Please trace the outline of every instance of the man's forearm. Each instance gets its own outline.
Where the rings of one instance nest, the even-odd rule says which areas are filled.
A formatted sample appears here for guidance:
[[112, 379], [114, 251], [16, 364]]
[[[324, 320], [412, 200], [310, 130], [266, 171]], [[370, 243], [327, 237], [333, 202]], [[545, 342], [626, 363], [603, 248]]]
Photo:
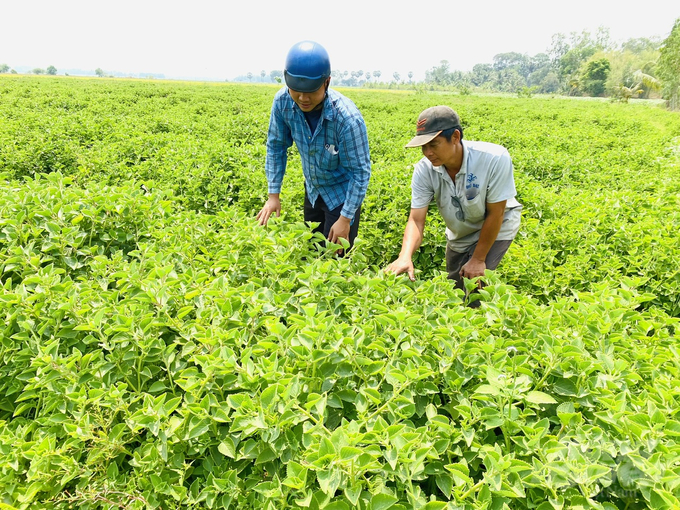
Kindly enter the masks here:
[[504, 214], [495, 214], [487, 216], [480, 231], [480, 236], [472, 258], [485, 262], [488, 253], [496, 240], [501, 228], [504, 217]]
[[421, 245], [423, 238], [424, 225], [420, 225], [412, 219], [409, 219], [406, 226], [402, 244], [402, 248], [399, 256], [411, 258]]

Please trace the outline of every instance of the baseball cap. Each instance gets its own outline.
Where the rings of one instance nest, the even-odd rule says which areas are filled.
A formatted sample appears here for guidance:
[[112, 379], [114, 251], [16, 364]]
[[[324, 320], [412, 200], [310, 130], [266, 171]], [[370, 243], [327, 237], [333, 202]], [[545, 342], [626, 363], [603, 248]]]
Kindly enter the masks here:
[[454, 110], [447, 106], [440, 105], [428, 108], [419, 114], [416, 129], [416, 136], [404, 147], [418, 147], [426, 144], [439, 135], [442, 131], [453, 128], [461, 128], [460, 118]]

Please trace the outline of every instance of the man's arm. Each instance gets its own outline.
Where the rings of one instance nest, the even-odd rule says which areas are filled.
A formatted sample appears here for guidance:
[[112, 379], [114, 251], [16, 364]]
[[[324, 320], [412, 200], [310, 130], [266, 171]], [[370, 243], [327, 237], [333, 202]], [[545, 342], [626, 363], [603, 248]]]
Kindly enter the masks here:
[[396, 275], [406, 272], [411, 280], [415, 280], [414, 268], [412, 260], [413, 255], [422, 243], [428, 207], [416, 209], [412, 208], [406, 226], [402, 246], [399, 257], [384, 270], [390, 272]]
[[506, 201], [494, 203], [487, 203], [486, 206], [487, 213], [480, 232], [480, 236], [476, 247], [471, 259], [461, 268], [460, 275], [466, 278], [473, 278], [479, 276], [483, 276], [486, 268], [486, 256], [496, 240], [502, 224], [504, 217]]
[[271, 113], [267, 141], [266, 145], [267, 151], [265, 165], [265, 170], [268, 182], [268, 199], [264, 206], [258, 213], [256, 217], [260, 225], [266, 225], [272, 214], [280, 217], [281, 207], [279, 196], [286, 167], [287, 161], [287, 151], [293, 142], [290, 129], [285, 123], [277, 106], [277, 99], [275, 98]]
[[331, 227], [328, 237], [331, 242], [338, 243], [339, 238], [349, 239], [350, 226], [356, 211], [363, 202], [369, 182], [371, 173], [371, 165], [366, 125], [361, 117], [348, 124], [343, 130], [339, 148], [341, 156], [342, 165], [351, 171], [350, 181], [341, 214], [337, 221]]
[[371, 166], [368, 139], [365, 123], [361, 117], [350, 119], [342, 129], [341, 140], [339, 140], [339, 148], [342, 167], [350, 170], [351, 176], [341, 215], [351, 220], [354, 218], [354, 214], [364, 200], [371, 174]]

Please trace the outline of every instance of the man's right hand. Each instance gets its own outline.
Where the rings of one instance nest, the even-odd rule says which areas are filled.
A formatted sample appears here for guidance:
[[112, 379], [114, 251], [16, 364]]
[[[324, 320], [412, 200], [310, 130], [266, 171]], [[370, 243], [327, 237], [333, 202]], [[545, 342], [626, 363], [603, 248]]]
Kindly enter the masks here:
[[270, 194], [268, 199], [264, 206], [257, 215], [256, 217], [260, 225], [266, 225], [269, 219], [273, 213], [276, 213], [276, 217], [280, 216], [281, 210], [281, 205], [280, 200], [278, 194]]
[[406, 272], [408, 276], [411, 281], [415, 281], [415, 270], [411, 258], [402, 258], [400, 257], [385, 268], [385, 272], [393, 273], [394, 275], [398, 275]]

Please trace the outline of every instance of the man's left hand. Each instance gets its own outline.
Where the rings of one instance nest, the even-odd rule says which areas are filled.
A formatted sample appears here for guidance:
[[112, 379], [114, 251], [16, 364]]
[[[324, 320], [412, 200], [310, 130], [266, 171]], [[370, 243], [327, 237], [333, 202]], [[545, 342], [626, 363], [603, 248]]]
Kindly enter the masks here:
[[[332, 226], [329, 232], [328, 236], [328, 240], [333, 243], [340, 244], [342, 243], [338, 240], [343, 237], [345, 240], [349, 240], [349, 236], [351, 223], [351, 220], [341, 215], [338, 219]], [[343, 250], [338, 250], [338, 254], [341, 254]]]
[[464, 277], [469, 279], [484, 275], [486, 267], [485, 261], [473, 258], [472, 258], [462, 267], [459, 273], [461, 277]]

